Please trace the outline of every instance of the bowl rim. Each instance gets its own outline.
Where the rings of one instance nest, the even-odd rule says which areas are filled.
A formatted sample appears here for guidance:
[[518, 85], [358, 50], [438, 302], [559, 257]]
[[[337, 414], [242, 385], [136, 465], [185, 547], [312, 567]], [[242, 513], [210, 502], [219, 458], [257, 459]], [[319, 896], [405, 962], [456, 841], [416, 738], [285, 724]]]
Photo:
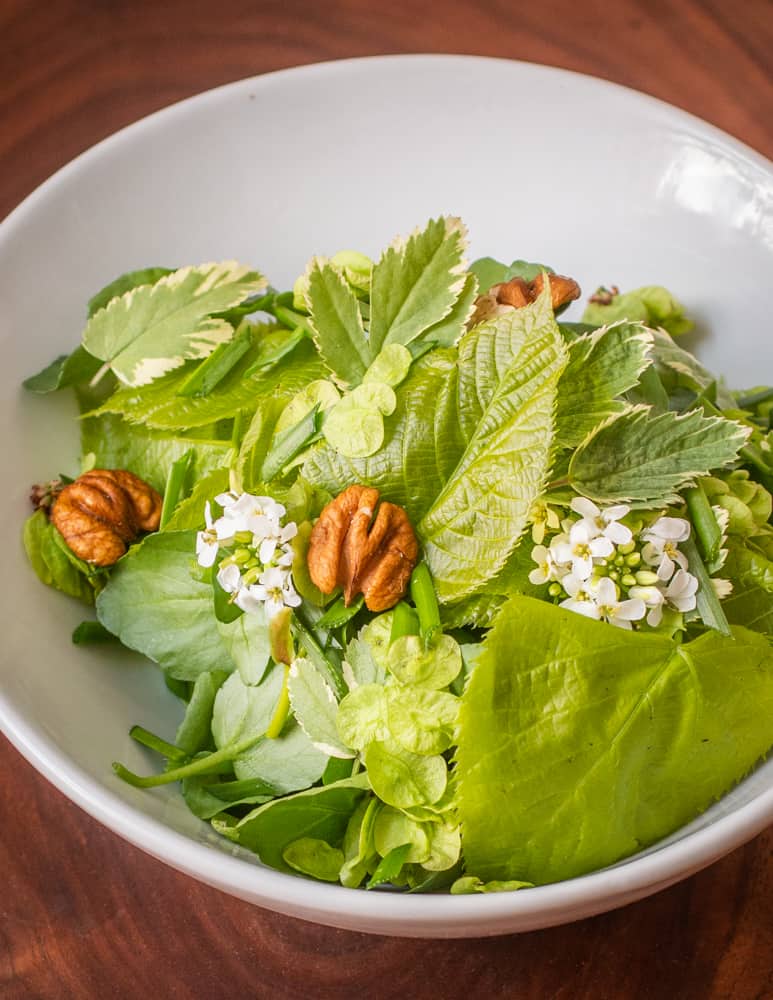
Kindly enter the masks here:
[[[689, 876], [755, 836], [773, 822], [773, 787], [764, 790], [743, 806], [653, 852], [577, 878], [532, 888], [527, 892], [460, 895], [450, 907], [448, 894], [365, 893], [288, 875], [210, 847], [142, 812], [72, 761], [39, 726], [24, 716], [0, 688], [0, 728], [20, 753], [63, 794], [112, 831], [158, 859], [228, 893], [285, 914], [367, 932], [449, 937], [507, 933], [563, 923], [623, 905]], [[149, 130], [163, 128], [192, 109], [242, 98], [246, 93], [270, 90], [287, 77], [312, 79], [333, 73], [362, 73], [411, 62], [507, 65], [527, 74], [559, 76], [602, 91], [621, 94], [632, 105], [681, 130], [696, 133], [773, 179], [773, 163], [749, 146], [701, 118], [657, 98], [599, 77], [531, 62], [469, 55], [411, 53], [316, 62], [237, 80], [185, 98], [141, 118], [99, 141], [53, 173], [0, 222], [0, 244], [12, 241], [29, 216], [77, 172]]]

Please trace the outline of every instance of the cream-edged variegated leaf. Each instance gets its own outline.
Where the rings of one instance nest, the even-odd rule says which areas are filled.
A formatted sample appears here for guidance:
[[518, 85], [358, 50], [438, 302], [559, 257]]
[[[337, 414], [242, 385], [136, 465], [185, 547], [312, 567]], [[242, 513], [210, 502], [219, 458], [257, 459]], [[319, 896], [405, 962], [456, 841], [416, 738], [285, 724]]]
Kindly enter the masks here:
[[232, 325], [217, 315], [240, 304], [266, 287], [266, 280], [261, 274], [233, 261], [181, 268], [160, 279], [156, 284], [137, 287], [111, 301], [90, 319], [83, 335], [83, 346], [89, 353], [103, 361], [124, 384], [132, 386], [144, 385], [182, 365], [187, 359], [207, 357], [219, 344], [231, 339], [234, 332]]
[[[448, 316], [465, 288], [467, 279], [465, 253], [467, 244], [466, 231], [460, 219], [453, 217], [442, 217], [430, 221], [424, 229], [413, 233], [408, 238], [393, 241], [373, 269], [371, 284], [371, 313], [369, 337], [371, 354], [374, 358], [385, 344], [399, 343], [407, 346]], [[447, 335], [443, 342], [454, 342]]]
[[636, 385], [641, 374], [650, 363], [648, 353], [652, 345], [652, 333], [639, 324], [618, 323], [613, 326], [601, 328], [572, 342], [569, 349], [569, 361], [560, 381], [556, 409], [556, 436], [558, 445], [570, 448], [581, 443], [589, 433], [607, 418], [626, 408], [617, 398]]
[[654, 413], [649, 406], [639, 405], [609, 419], [592, 432], [575, 452], [569, 466], [569, 483], [578, 492], [600, 503], [633, 502], [646, 506], [662, 506], [677, 501], [679, 489], [695, 484], [695, 480], [734, 461], [751, 431], [734, 421], [705, 415], [699, 409], [680, 414], [673, 412]]
[[293, 662], [288, 674], [287, 683], [291, 707], [296, 720], [317, 749], [331, 757], [351, 758], [355, 753], [342, 743], [336, 725], [338, 703], [334, 692], [311, 661], [299, 656]]

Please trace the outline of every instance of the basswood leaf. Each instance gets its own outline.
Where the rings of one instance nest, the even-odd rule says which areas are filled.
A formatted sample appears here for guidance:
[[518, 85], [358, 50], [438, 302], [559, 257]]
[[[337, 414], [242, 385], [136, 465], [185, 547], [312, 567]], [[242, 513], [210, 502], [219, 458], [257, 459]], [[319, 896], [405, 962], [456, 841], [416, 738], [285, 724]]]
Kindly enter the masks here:
[[211, 263], [182, 268], [163, 277], [153, 285], [141, 285], [112, 300], [89, 320], [83, 335], [83, 346], [89, 353], [103, 361], [123, 383], [134, 386], [143, 385], [180, 366], [189, 358], [204, 358], [219, 345], [233, 336], [233, 326], [225, 320], [212, 315], [238, 305], [251, 295], [264, 289], [267, 281], [259, 274], [231, 260], [220, 264]]
[[442, 217], [428, 223], [424, 230], [415, 232], [405, 240], [398, 239], [386, 250], [372, 271], [370, 304], [371, 312], [369, 337], [370, 357], [375, 358], [384, 345], [395, 343], [409, 345], [427, 330], [448, 316], [465, 287], [466, 279], [464, 254], [466, 247], [466, 232], [460, 218]]
[[358, 300], [339, 271], [330, 263], [319, 258], [313, 258], [307, 271], [308, 279], [307, 299], [314, 332], [314, 341], [324, 362], [343, 386], [352, 387], [360, 383], [373, 357], [363, 325]]
[[568, 363], [559, 383], [556, 411], [556, 438], [559, 445], [571, 448], [581, 443], [592, 430], [609, 417], [625, 409], [625, 404], [616, 399], [637, 384], [640, 375], [649, 364], [648, 351], [652, 344], [652, 335], [643, 327], [631, 324], [618, 324], [578, 338], [570, 344]]
[[653, 414], [649, 406], [635, 406], [600, 426], [576, 449], [569, 466], [569, 477], [572, 488], [598, 502], [607, 503], [623, 501], [655, 506], [678, 501], [677, 491], [714, 469], [720, 469], [734, 460], [749, 435], [749, 430], [736, 422], [717, 417], [705, 417], [700, 410], [680, 414], [669, 412]]
[[742, 778], [770, 748], [773, 705], [773, 650], [765, 637], [737, 627], [731, 640], [711, 631], [685, 645], [661, 634], [623, 631], [534, 599], [516, 597], [498, 615], [462, 699], [456, 752], [457, 806], [462, 828], [466, 865], [483, 880], [515, 879], [543, 883], [569, 878], [609, 865], [665, 836], [691, 820]]
[[482, 584], [500, 571], [519, 539], [534, 501], [542, 489], [550, 460], [554, 406], [558, 381], [566, 361], [566, 348], [554, 318], [549, 296], [544, 292], [534, 304], [505, 314], [470, 331], [460, 343], [459, 362], [458, 412], [456, 416], [469, 442], [452, 474], [417, 528], [441, 603], [456, 601], [479, 589]]

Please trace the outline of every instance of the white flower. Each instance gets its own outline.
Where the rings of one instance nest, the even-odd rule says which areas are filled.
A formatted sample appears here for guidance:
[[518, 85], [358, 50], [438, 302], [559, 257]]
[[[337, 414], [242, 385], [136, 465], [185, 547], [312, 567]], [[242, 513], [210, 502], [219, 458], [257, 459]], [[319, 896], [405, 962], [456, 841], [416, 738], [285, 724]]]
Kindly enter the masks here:
[[647, 564], [659, 567], [656, 571], [659, 578], [664, 581], [670, 580], [678, 566], [681, 570], [686, 571], [689, 565], [684, 554], [678, 550], [678, 544], [690, 536], [690, 523], [685, 519], [662, 516], [643, 533], [644, 546], [642, 550], [642, 557]]
[[[295, 590], [289, 572], [278, 567], [270, 567], [261, 575], [257, 584], [250, 586], [248, 598], [253, 598], [263, 603], [268, 619], [272, 617], [285, 606], [296, 607], [301, 603], [301, 599]], [[236, 604], [241, 605], [238, 598]]]
[[721, 600], [730, 596], [733, 590], [733, 584], [730, 580], [721, 578], [712, 578], [711, 582], [716, 596]]
[[664, 592], [659, 586], [634, 586], [628, 589], [629, 598], [642, 600], [648, 612], [647, 617], [647, 623], [655, 628], [660, 622], [662, 618], [662, 607], [664, 600]]
[[629, 513], [630, 507], [626, 505], [615, 505], [603, 510], [586, 497], [575, 497], [570, 504], [572, 511], [581, 515], [582, 522], [586, 525], [590, 538], [602, 536], [619, 545], [627, 545], [633, 538], [631, 529], [618, 522]]
[[632, 622], [642, 620], [646, 613], [645, 602], [640, 598], [636, 598], [620, 601], [615, 583], [608, 577], [602, 577], [595, 586], [594, 593], [597, 608], [600, 618], [611, 624], [624, 629], [632, 629]]
[[543, 545], [537, 545], [532, 549], [531, 558], [537, 563], [537, 567], [529, 573], [528, 578], [531, 583], [537, 586], [550, 581], [560, 579], [564, 573], [554, 560], [553, 552]]
[[561, 540], [563, 536], [559, 536], [550, 544], [557, 564], [571, 564], [571, 573], [580, 580], [585, 580], [590, 577], [593, 567], [593, 558], [604, 558], [610, 556], [614, 551], [614, 544], [607, 538], [601, 535], [593, 538], [585, 519], [572, 524], [567, 541]]
[[555, 530], [560, 527], [560, 522], [557, 512], [542, 501], [536, 501], [532, 507], [530, 514], [530, 519], [532, 523], [531, 532], [532, 539], [535, 544], [541, 545], [548, 529]]
[[697, 602], [696, 595], [699, 585], [697, 577], [680, 568], [674, 575], [664, 595], [667, 602], [678, 611], [685, 612], [693, 610]]
[[601, 615], [595, 599], [595, 595], [588, 581], [577, 577], [573, 573], [569, 573], [561, 581], [564, 589], [570, 597], [561, 602], [559, 606], [594, 619], [599, 619]]
[[241, 586], [241, 574], [239, 568], [236, 564], [232, 563], [219, 569], [217, 573], [217, 581], [223, 590], [227, 593], [232, 594], [237, 592]]
[[205, 530], [198, 532], [196, 542], [196, 554], [199, 565], [207, 568], [214, 565], [220, 546], [229, 544], [233, 541], [234, 527], [225, 517], [218, 518], [215, 522], [212, 517], [210, 504], [208, 500], [205, 505]]

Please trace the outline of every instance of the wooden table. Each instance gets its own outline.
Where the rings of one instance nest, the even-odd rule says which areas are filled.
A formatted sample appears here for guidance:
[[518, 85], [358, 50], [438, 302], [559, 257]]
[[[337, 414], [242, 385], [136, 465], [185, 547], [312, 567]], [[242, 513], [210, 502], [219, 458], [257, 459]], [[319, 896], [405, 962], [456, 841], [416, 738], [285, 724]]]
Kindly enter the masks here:
[[[257, 909], [181, 876], [112, 835], [64, 798], [3, 741], [0, 745], [0, 995], [5, 998], [214, 997], [331, 998], [517, 997], [612, 998], [773, 998], [773, 828], [698, 876], [638, 904], [566, 927], [511, 937], [450, 942], [381, 938], [318, 927]], [[399, 0], [329, 0], [325, 4], [294, 0], [132, 3], [128, 0], [0, 0], [0, 218], [67, 160], [122, 126], [169, 103], [227, 81], [297, 64], [360, 55], [418, 51], [463, 52], [519, 58], [596, 74], [645, 91], [708, 119], [773, 158], [773, 1], [749, 0], [737, 7], [721, 0], [546, 0], [536, 3], [453, 0], [431, 5]]]

